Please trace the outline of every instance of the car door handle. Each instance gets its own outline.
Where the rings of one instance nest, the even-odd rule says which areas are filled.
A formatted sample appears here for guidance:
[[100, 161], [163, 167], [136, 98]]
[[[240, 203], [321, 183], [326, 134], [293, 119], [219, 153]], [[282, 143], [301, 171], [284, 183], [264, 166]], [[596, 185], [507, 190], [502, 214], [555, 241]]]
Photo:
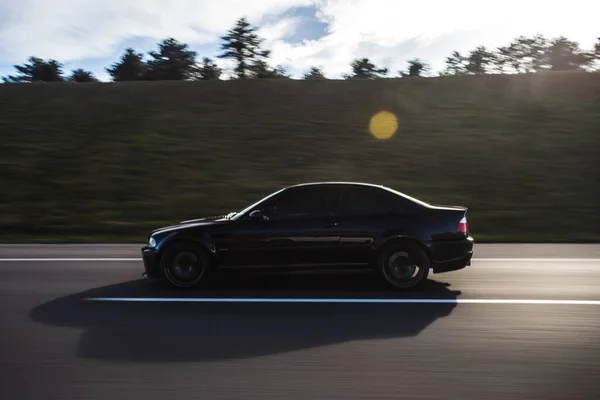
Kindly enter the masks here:
[[339, 225], [339, 223], [335, 222], [331, 223], [327, 224], [326, 223], [325, 228], [330, 228], [335, 227]]

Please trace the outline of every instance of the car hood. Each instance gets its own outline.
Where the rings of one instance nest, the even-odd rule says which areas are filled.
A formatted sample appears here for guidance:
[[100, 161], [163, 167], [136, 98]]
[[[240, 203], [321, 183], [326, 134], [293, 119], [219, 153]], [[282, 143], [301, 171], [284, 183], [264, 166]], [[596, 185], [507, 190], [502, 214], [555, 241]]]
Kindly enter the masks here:
[[229, 220], [226, 215], [220, 215], [216, 216], [212, 216], [195, 219], [182, 221], [177, 225], [185, 225], [201, 223], [219, 221], [225, 221]]
[[152, 234], [158, 234], [175, 230], [188, 228], [195, 227], [207, 226], [228, 223], [232, 221], [225, 215], [221, 215], [219, 216], [213, 216], [196, 219], [181, 221], [180, 223], [173, 225], [159, 228], [152, 231]]

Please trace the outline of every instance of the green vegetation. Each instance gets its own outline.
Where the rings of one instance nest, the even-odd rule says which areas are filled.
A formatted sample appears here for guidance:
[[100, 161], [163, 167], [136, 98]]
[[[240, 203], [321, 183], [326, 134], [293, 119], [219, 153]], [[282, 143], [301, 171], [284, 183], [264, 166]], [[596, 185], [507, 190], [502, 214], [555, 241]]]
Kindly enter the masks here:
[[[578, 43], [563, 36], [551, 38], [538, 34], [530, 37], [519, 35], [507, 45], [494, 49], [481, 46], [462, 54], [455, 50], [445, 60], [445, 68], [438, 72], [439, 76], [517, 73], [527, 73], [575, 71], [600, 71], [600, 36], [592, 49], [582, 49]], [[126, 48], [120, 59], [106, 69], [114, 82], [131, 81], [147, 81], [220, 80], [224, 71], [209, 57], [203, 57], [200, 63], [197, 59], [197, 52], [191, 50], [190, 46], [171, 37], [158, 42], [158, 51], [148, 51], [149, 59], [132, 48]], [[271, 51], [262, 48], [265, 40], [257, 35], [257, 29], [243, 17], [236, 21], [234, 27], [221, 37], [220, 51], [215, 57], [233, 61], [235, 66], [229, 79], [246, 79], [293, 78], [285, 65], [279, 65], [274, 68], [269, 64]], [[90, 71], [79, 69], [73, 70], [69, 78], [64, 77], [61, 63], [53, 59], [47, 61], [35, 56], [29, 56], [28, 63], [14, 66], [18, 74], [1, 77], [5, 84], [51, 82], [89, 83], [97, 80]], [[341, 75], [346, 79], [375, 79], [392, 78], [389, 69], [377, 67], [369, 58], [354, 58], [350, 65], [351, 73]], [[422, 77], [431, 74], [429, 63], [419, 57], [407, 61], [407, 70], [399, 70], [397, 77]], [[321, 68], [312, 65], [303, 75], [304, 80], [327, 79]]]
[[[319, 80], [259, 79], [228, 81], [174, 82], [170, 81], [69, 84], [0, 85], [0, 180], [2, 191], [0, 206], [0, 240], [58, 241], [131, 240], [144, 241], [150, 229], [185, 219], [233, 211], [286, 184], [325, 180], [364, 181], [383, 184], [432, 203], [468, 205], [470, 228], [476, 238], [520, 241], [591, 241], [600, 239], [600, 177], [598, 166], [600, 135], [600, 74], [581, 72], [544, 72], [535, 74], [462, 76], [363, 80]], [[378, 140], [369, 133], [369, 119], [381, 110], [392, 112], [399, 120], [398, 132], [389, 140]]]

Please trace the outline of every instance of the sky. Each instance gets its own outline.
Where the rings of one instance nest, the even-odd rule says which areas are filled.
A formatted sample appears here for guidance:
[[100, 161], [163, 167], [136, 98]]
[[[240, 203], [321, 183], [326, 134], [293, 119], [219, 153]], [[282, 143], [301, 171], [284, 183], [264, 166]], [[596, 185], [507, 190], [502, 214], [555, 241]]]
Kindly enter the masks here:
[[[311, 66], [321, 67], [328, 78], [339, 78], [350, 71], [350, 64], [354, 58], [369, 58], [379, 67], [388, 67], [392, 76], [405, 69], [407, 60], [418, 57], [430, 64], [433, 74], [443, 69], [445, 58], [453, 51], [467, 52], [479, 45], [495, 48], [506, 44], [519, 35], [532, 35], [540, 33], [550, 38], [561, 35], [578, 42], [585, 48], [590, 48], [600, 35], [597, 18], [600, 13], [600, 2], [589, 0], [572, 0], [568, 2], [528, 0], [510, 0], [491, 2], [468, 0], [425, 0], [421, 2], [398, 0], [169, 0], [0, 0], [0, 77], [14, 72], [13, 64], [24, 64], [31, 55], [46, 59], [53, 58], [63, 63], [66, 74], [77, 67], [91, 70], [100, 80], [110, 80], [105, 68], [119, 59], [125, 48], [132, 47], [139, 52], [145, 53], [156, 48], [158, 42], [169, 36], [186, 43], [202, 57], [215, 58], [219, 51], [220, 38], [240, 17], [245, 17], [254, 25], [265, 40], [263, 47], [271, 50], [271, 66], [284, 65], [294, 77], [300, 77]], [[231, 69], [231, 63], [218, 59], [218, 65]]]

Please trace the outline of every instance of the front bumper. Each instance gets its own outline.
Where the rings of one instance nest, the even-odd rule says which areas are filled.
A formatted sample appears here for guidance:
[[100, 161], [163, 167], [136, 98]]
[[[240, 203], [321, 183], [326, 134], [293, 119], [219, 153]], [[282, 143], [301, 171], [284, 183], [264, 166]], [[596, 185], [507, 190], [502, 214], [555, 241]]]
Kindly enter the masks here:
[[160, 262], [160, 253], [156, 249], [145, 246], [141, 250], [144, 267], [144, 271], [143, 276], [146, 278], [161, 278], [161, 274], [159, 266]]
[[472, 237], [468, 237], [463, 240], [437, 243], [433, 246], [434, 258], [432, 265], [433, 273], [441, 273], [459, 270], [471, 265], [471, 261], [473, 254], [474, 240]]

